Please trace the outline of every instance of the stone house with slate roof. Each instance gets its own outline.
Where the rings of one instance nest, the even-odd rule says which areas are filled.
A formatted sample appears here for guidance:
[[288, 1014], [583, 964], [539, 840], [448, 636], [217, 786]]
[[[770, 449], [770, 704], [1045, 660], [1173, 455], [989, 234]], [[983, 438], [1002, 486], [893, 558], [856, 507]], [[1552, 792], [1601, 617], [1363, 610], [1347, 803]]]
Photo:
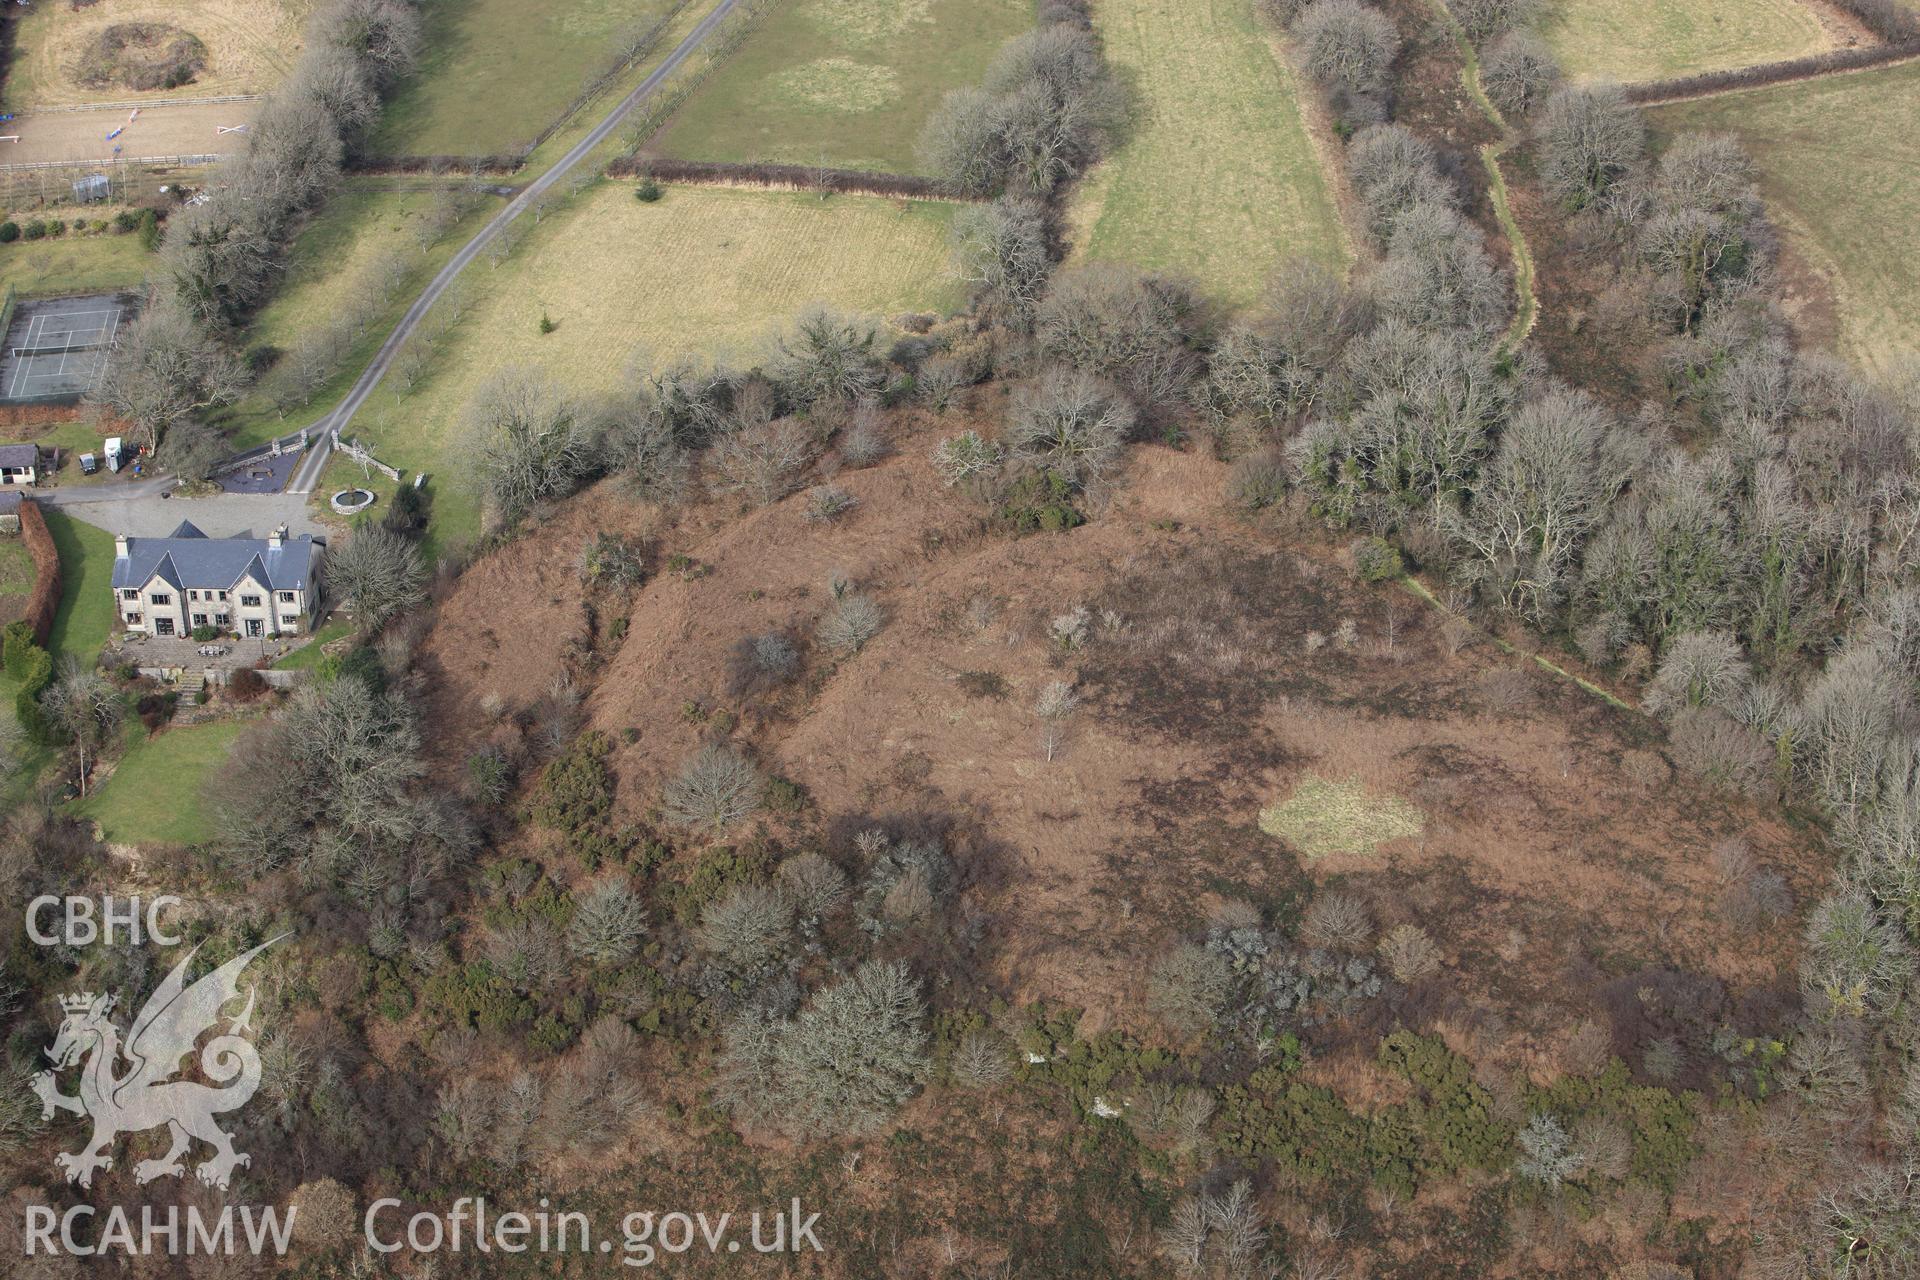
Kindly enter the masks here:
[[264, 539], [210, 538], [191, 523], [185, 521], [166, 538], [118, 537], [111, 583], [121, 624], [126, 630], [157, 636], [186, 636], [202, 625], [245, 637], [266, 637], [307, 632], [318, 600], [317, 573], [324, 544], [307, 534], [290, 537], [284, 524]]

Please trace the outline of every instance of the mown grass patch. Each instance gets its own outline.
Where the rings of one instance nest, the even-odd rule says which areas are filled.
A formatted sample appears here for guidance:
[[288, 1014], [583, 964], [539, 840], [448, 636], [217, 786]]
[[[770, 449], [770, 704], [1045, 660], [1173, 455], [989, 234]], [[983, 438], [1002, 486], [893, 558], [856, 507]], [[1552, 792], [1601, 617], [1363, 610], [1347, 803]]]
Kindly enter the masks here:
[[62, 598], [49, 632], [49, 648], [56, 658], [70, 655], [84, 663], [91, 663], [106, 642], [117, 620], [110, 582], [114, 560], [114, 539], [110, 534], [74, 518], [55, 508], [42, 508], [45, 520], [59, 555], [62, 575]]
[[26, 596], [31, 593], [35, 575], [33, 560], [24, 543], [17, 537], [0, 538], [0, 597]]
[[1733, 133], [1756, 161], [1766, 205], [1817, 268], [1829, 274], [1840, 310], [1842, 341], [1847, 353], [1872, 365], [1884, 365], [1920, 346], [1920, 252], [1916, 252], [1915, 228], [1920, 226], [1920, 64], [1904, 65], [1776, 86], [1652, 108], [1651, 118], [1662, 135], [1688, 130]]
[[324, 651], [327, 644], [351, 634], [354, 629], [352, 622], [336, 620], [325, 624], [309, 638], [308, 642], [272, 665], [278, 670], [302, 670], [314, 668], [326, 655]]
[[421, 6], [426, 36], [421, 66], [388, 106], [371, 148], [381, 154], [488, 154], [504, 152], [532, 140], [598, 75], [613, 63], [619, 49], [671, 11], [673, 0], [569, 0], [567, 4], [529, 5], [519, 0], [429, 0]]
[[147, 737], [136, 724], [130, 732], [132, 741], [114, 771], [96, 791], [74, 805], [75, 815], [97, 821], [107, 842], [146, 845], [199, 845], [217, 834], [204, 794], [207, 779], [225, 762], [244, 725], [232, 720], [162, 730]]
[[[904, 311], [952, 309], [962, 294], [949, 275], [948, 234], [954, 207], [943, 203], [699, 187], [671, 187], [657, 204], [636, 201], [629, 183], [606, 183], [543, 220], [500, 266], [480, 262], [470, 269], [461, 317], [439, 342], [423, 379], [409, 395], [390, 377], [365, 404], [352, 427], [385, 462], [405, 470], [430, 472], [432, 546], [445, 547], [480, 530], [480, 502], [460, 441], [473, 395], [498, 371], [518, 364], [542, 370], [564, 389], [586, 394], [616, 388], [636, 363], [655, 367], [686, 353], [752, 362], [768, 332], [813, 302], [888, 317]], [[541, 335], [542, 315], [558, 327]]]
[[1631, 83], [1793, 58], [1820, 52], [1834, 45], [1810, 6], [1800, 0], [1563, 0], [1553, 0], [1540, 26], [1569, 77]]
[[21, 296], [97, 292], [138, 288], [158, 266], [157, 258], [143, 248], [137, 233], [69, 234], [65, 236], [0, 245], [0, 291], [11, 285]]
[[735, 162], [766, 161], [909, 173], [922, 172], [914, 147], [921, 128], [946, 91], [974, 83], [1003, 41], [1033, 25], [1032, 6], [1017, 0], [787, 0], [765, 16], [745, 42], [676, 115], [654, 144], [663, 154], [685, 159]]
[[1097, 0], [1093, 16], [1110, 58], [1137, 93], [1132, 136], [1083, 183], [1071, 211], [1080, 256], [1183, 273], [1223, 300], [1246, 303], [1257, 295], [1274, 267], [1289, 256], [1307, 256], [1341, 270], [1351, 255], [1332, 189], [1311, 137], [1299, 95], [1305, 88], [1284, 60], [1250, 0], [1202, 0], [1176, 5], [1160, 0]]
[[1418, 808], [1396, 797], [1376, 795], [1355, 779], [1342, 781], [1309, 776], [1300, 782], [1289, 797], [1259, 812], [1260, 830], [1287, 842], [1309, 860], [1340, 854], [1371, 854], [1383, 842], [1420, 834], [1425, 823]]

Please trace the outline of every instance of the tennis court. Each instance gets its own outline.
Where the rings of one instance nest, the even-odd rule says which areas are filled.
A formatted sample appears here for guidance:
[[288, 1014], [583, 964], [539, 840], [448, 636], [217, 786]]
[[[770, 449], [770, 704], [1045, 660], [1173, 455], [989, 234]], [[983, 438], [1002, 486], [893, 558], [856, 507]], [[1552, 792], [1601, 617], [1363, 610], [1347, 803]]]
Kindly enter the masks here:
[[24, 300], [17, 303], [0, 352], [0, 402], [79, 398], [96, 387], [104, 371], [108, 353], [123, 324], [131, 319], [136, 299], [131, 295], [111, 294], [59, 299]]

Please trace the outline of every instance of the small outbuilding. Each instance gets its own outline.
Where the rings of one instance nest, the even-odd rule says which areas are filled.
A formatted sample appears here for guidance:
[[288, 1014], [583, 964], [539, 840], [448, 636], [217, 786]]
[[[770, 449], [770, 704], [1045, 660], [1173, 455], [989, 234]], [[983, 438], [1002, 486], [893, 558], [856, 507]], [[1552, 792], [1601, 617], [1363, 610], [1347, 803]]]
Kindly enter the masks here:
[[71, 184], [75, 200], [81, 203], [96, 203], [108, 201], [111, 195], [111, 182], [109, 176], [103, 172], [81, 178]]
[[0, 535], [17, 535], [20, 531], [20, 513], [23, 496], [18, 490], [0, 490]]
[[0, 486], [31, 486], [36, 484], [41, 463], [39, 446], [33, 443], [0, 444]]

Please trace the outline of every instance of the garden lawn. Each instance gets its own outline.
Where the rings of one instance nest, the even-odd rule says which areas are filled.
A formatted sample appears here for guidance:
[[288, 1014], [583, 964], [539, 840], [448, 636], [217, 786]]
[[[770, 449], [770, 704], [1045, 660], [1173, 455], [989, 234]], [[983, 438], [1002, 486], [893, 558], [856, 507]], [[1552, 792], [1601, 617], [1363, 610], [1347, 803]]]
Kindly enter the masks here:
[[1920, 346], [1920, 246], [1915, 229], [1920, 226], [1920, 62], [1736, 93], [1651, 109], [1651, 119], [1661, 133], [1695, 130], [1733, 133], [1756, 161], [1767, 208], [1809, 260], [1828, 277], [1839, 305], [1842, 343], [1848, 354], [1881, 368]]
[[1284, 61], [1249, 0], [1095, 0], [1094, 19], [1110, 58], [1138, 94], [1133, 136], [1083, 182], [1070, 211], [1079, 258], [1121, 262], [1188, 275], [1219, 299], [1240, 304], [1255, 298], [1276, 266], [1290, 256], [1304, 256], [1341, 270], [1352, 256], [1330, 183], [1308, 131], [1294, 71]]
[[69, 232], [63, 237], [0, 244], [0, 292], [10, 285], [21, 296], [96, 292], [140, 287], [157, 265], [157, 259], [143, 248], [138, 234], [105, 232], [80, 235]]
[[233, 743], [244, 727], [243, 722], [225, 721], [162, 730], [148, 737], [136, 722], [128, 731], [131, 742], [111, 776], [73, 808], [76, 815], [97, 821], [107, 842], [145, 845], [195, 845], [207, 842], [216, 832], [203, 793], [208, 779], [227, 759]]
[[1540, 28], [1570, 78], [1608, 80], [1625, 83], [1666, 78], [1799, 57], [1829, 49], [1834, 43], [1806, 0], [1555, 0], [1546, 7]]
[[[889, 318], [907, 311], [951, 311], [964, 297], [949, 268], [949, 228], [954, 207], [945, 203], [670, 185], [659, 203], [641, 203], [627, 183], [604, 183], [549, 216], [497, 268], [483, 260], [468, 270], [461, 317], [439, 345], [424, 377], [409, 396], [390, 375], [356, 416], [353, 429], [384, 461], [404, 470], [430, 472], [430, 553], [480, 531], [479, 489], [460, 439], [469, 404], [490, 378], [513, 365], [542, 371], [564, 390], [585, 395], [616, 388], [635, 365], [654, 368], [687, 353], [751, 363], [770, 332], [812, 303]], [[538, 332], [543, 314], [557, 325], [551, 334]]]
[[419, 68], [390, 103], [371, 145], [375, 153], [472, 155], [510, 152], [533, 140], [595, 78], [612, 65], [628, 34], [643, 32], [673, 10], [673, 0], [568, 0], [564, 3], [530, 5], [521, 0], [424, 0], [425, 51]]
[[352, 633], [354, 628], [352, 623], [344, 621], [334, 621], [325, 624], [313, 634], [307, 643], [272, 665], [278, 670], [306, 670], [317, 666], [324, 656], [323, 649], [326, 644]]
[[16, 535], [9, 535], [0, 540], [0, 619], [10, 618], [5, 601], [12, 597], [24, 597], [31, 594], [35, 573], [32, 558], [21, 538]]
[[42, 507], [46, 523], [58, 549], [62, 573], [62, 597], [49, 634], [49, 647], [56, 659], [69, 655], [90, 664], [107, 640], [115, 624], [115, 606], [110, 584], [114, 557], [114, 541], [112, 535], [65, 514], [57, 508]]
[[914, 147], [924, 123], [947, 91], [974, 83], [1005, 40], [1034, 26], [1033, 6], [1021, 0], [782, 0], [676, 115], [653, 145], [659, 152], [682, 159], [737, 162], [765, 161], [908, 173], [922, 172]]

